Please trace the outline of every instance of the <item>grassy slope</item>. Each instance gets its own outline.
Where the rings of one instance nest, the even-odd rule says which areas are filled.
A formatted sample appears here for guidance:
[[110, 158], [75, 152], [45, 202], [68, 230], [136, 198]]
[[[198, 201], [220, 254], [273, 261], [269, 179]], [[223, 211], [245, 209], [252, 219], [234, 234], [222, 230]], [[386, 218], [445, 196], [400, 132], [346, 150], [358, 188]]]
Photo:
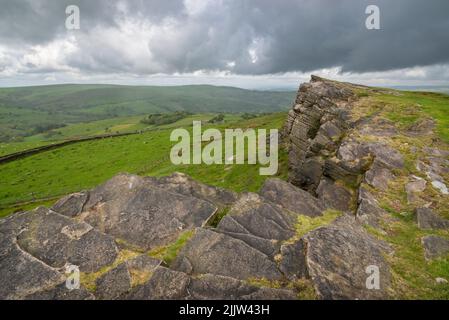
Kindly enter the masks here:
[[[421, 203], [408, 204], [405, 191], [405, 186], [411, 174], [425, 178], [425, 175], [417, 170], [415, 164], [418, 159], [424, 159], [427, 155], [421, 148], [428, 146], [449, 150], [449, 96], [435, 93], [411, 92], [402, 92], [394, 94], [368, 94], [363, 103], [372, 113], [376, 113], [378, 117], [392, 120], [398, 129], [406, 129], [417, 121], [431, 117], [437, 121], [437, 133], [430, 136], [412, 137], [402, 134], [381, 140], [403, 153], [405, 160], [405, 168], [395, 172], [396, 178], [385, 192], [371, 189], [380, 201], [382, 207], [397, 219], [382, 226], [382, 231], [372, 228], [366, 228], [377, 237], [391, 244], [395, 253], [387, 258], [391, 265], [392, 283], [392, 296], [407, 299], [449, 299], [449, 284], [437, 284], [435, 279], [439, 277], [449, 279], [449, 256], [429, 262], [424, 259], [424, 254], [421, 238], [426, 235], [435, 234], [449, 238], [449, 231], [443, 231], [421, 230], [417, 227], [414, 216], [414, 210], [416, 206], [430, 204], [434, 210], [444, 217], [449, 219], [449, 197], [441, 195], [428, 183]], [[369, 141], [379, 141], [378, 137], [363, 135], [362, 139]], [[449, 174], [445, 178], [449, 182]]]
[[211, 112], [215, 113], [220, 112], [273, 112], [283, 110], [287, 110], [294, 96], [294, 92], [277, 92], [245, 90], [231, 87], [197, 86], [159, 87], [94, 85], [59, 85], [48, 86], [0, 89], [0, 134], [12, 136], [23, 135], [29, 136], [38, 124], [64, 124], [77, 123], [150, 113], [164, 112], [182, 110], [198, 113]]
[[[169, 140], [171, 130], [168, 124], [165, 129], [147, 132], [137, 135], [86, 142], [67, 146], [2, 165], [0, 165], [0, 207], [6, 207], [15, 203], [56, 196], [96, 186], [120, 172], [128, 172], [140, 174], [162, 175], [178, 171], [184, 172], [191, 175], [201, 181], [240, 191], [248, 190], [257, 191], [265, 178], [258, 175], [258, 166], [250, 165], [227, 166], [223, 165], [215, 165], [175, 166], [170, 163], [169, 154], [172, 144]], [[231, 116], [227, 119], [228, 123], [217, 126], [218, 128], [233, 127], [239, 128], [254, 127], [280, 128], [285, 118], [285, 113], [279, 113], [248, 120], [241, 120], [237, 117]], [[175, 125], [191, 124], [192, 119], [184, 119]], [[202, 118], [197, 115], [192, 118]], [[9, 212], [4, 210], [3, 214]]]

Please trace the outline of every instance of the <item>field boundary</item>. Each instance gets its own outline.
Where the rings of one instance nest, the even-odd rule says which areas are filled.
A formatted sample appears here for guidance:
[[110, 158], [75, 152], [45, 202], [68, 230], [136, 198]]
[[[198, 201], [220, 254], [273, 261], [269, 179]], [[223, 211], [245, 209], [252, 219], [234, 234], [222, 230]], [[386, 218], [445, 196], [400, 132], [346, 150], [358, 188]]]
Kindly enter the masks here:
[[99, 135], [87, 137], [66, 140], [64, 141], [46, 145], [34, 148], [21, 151], [3, 156], [0, 157], [0, 164], [4, 164], [13, 161], [33, 155], [43, 152], [55, 149], [69, 145], [77, 143], [98, 140], [109, 138], [120, 137], [134, 135], [143, 133], [145, 131], [141, 131], [137, 132], [117, 133], [111, 134]]

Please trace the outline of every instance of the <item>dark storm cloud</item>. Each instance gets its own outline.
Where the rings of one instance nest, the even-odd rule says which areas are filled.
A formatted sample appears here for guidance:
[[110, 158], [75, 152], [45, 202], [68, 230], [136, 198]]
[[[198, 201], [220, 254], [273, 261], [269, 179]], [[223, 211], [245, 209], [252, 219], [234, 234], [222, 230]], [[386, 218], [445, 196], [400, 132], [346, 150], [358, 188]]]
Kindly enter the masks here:
[[[80, 6], [83, 28], [75, 33], [77, 49], [62, 60], [68, 67], [87, 72], [126, 72], [139, 74], [164, 73], [186, 73], [201, 70], [226, 70], [238, 74], [268, 74], [301, 71], [305, 72], [322, 68], [341, 67], [343, 71], [354, 72], [378, 71], [449, 63], [449, 0], [342, 0], [338, 1], [324, 0], [234, 0], [198, 1], [190, 5], [182, 1], [156, 1], [134, 0], [122, 1], [90, 0], [0, 0], [0, 45], [26, 50], [26, 46], [39, 44], [44, 45], [56, 39], [62, 39], [70, 34], [64, 29], [65, 7], [71, 3]], [[379, 5], [381, 12], [381, 30], [375, 31], [365, 29], [365, 8], [370, 4]], [[148, 38], [139, 30], [129, 29], [129, 23], [148, 27]], [[119, 35], [126, 34], [130, 43]]]

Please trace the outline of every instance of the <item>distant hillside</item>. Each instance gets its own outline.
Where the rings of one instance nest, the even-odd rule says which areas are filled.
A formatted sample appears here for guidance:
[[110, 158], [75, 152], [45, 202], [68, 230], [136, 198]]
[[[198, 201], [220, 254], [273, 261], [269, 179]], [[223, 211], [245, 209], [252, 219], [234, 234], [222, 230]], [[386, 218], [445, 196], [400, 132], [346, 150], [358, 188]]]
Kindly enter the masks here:
[[86, 122], [123, 116], [174, 111], [186, 111], [194, 113], [205, 112], [247, 112], [254, 113], [287, 110], [291, 106], [295, 93], [291, 92], [259, 91], [247, 90], [229, 87], [220, 87], [201, 85], [167, 87], [145, 86], [87, 85], [56, 85], [54, 86], [43, 86], [0, 89], [0, 140], [6, 140], [19, 136], [28, 136], [49, 130], [64, 124]]

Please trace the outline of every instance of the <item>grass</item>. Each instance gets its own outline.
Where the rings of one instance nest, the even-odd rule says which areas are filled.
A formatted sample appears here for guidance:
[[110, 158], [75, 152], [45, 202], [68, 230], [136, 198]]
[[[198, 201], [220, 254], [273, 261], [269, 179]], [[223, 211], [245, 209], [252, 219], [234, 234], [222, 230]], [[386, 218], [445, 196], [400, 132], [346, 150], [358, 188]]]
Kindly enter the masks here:
[[156, 248], [150, 251], [149, 254], [151, 257], [159, 259], [163, 261], [168, 265], [172, 263], [178, 254], [180, 250], [184, 247], [188, 240], [194, 236], [194, 230], [189, 230], [182, 233], [175, 242], [169, 245]]
[[[8, 208], [19, 202], [55, 197], [91, 188], [102, 183], [120, 172], [127, 172], [136, 174], [161, 176], [170, 174], [176, 170], [190, 175], [200, 181], [238, 191], [257, 191], [261, 186], [267, 177], [258, 175], [259, 165], [173, 165], [169, 158], [170, 148], [175, 144], [170, 142], [170, 127], [155, 130], [136, 135], [98, 140], [74, 144], [38, 154], [12, 162], [0, 165], [0, 208]], [[223, 129], [227, 127], [244, 128], [280, 128], [285, 118], [285, 113], [278, 113], [247, 120], [240, 120], [235, 117], [216, 128]], [[283, 152], [280, 156], [282, 164], [286, 162], [287, 155]], [[282, 168], [281, 174], [286, 174], [286, 168]], [[196, 114], [195, 119], [201, 117]]]
[[243, 111], [256, 113], [267, 112], [274, 112], [288, 109], [294, 97], [295, 92], [278, 92], [246, 90], [229, 87], [204, 86], [200, 85], [167, 87], [147, 86], [82, 85], [58, 85], [18, 88], [0, 88], [0, 141], [14, 140], [18, 137], [30, 137], [39, 125], [60, 124], [75, 124], [107, 119], [114, 123], [114, 118], [121, 117], [178, 111], [186, 111], [195, 113], [218, 112], [238, 113]]
[[212, 228], [217, 228], [221, 220], [229, 213], [230, 207], [225, 207], [218, 211], [218, 213], [214, 215], [213, 219], [209, 222], [209, 226], [214, 227]]
[[409, 92], [405, 91], [398, 95], [385, 95], [376, 96], [375, 99], [377, 102], [386, 103], [390, 108], [390, 112], [386, 115], [389, 119], [404, 126], [409, 125], [426, 116], [430, 116], [437, 121], [437, 131], [441, 139], [442, 139], [447, 143], [449, 143], [449, 95], [436, 93], [416, 92]]
[[[401, 152], [405, 161], [405, 165], [403, 169], [394, 170], [395, 179], [389, 183], [388, 191], [382, 191], [367, 187], [379, 200], [381, 207], [392, 216], [394, 220], [382, 223], [380, 228], [366, 227], [368, 231], [378, 238], [390, 244], [394, 253], [385, 257], [390, 264], [392, 277], [391, 297], [405, 299], [449, 299], [449, 284], [438, 284], [435, 279], [439, 277], [449, 279], [449, 255], [445, 257], [430, 262], [425, 260], [423, 247], [421, 243], [422, 237], [432, 234], [447, 238], [449, 237], [449, 231], [442, 231], [422, 230], [417, 227], [413, 212], [415, 207], [430, 204], [434, 211], [444, 217], [449, 218], [449, 199], [438, 192], [428, 183], [426, 189], [420, 194], [421, 200], [415, 203], [408, 204], [405, 188], [411, 174], [426, 178], [424, 174], [416, 170], [416, 160], [424, 159], [428, 156], [422, 148], [430, 146], [448, 150], [449, 134], [449, 96], [435, 93], [415, 92], [398, 92], [394, 94], [371, 94], [363, 101], [374, 108], [381, 106], [376, 112], [376, 117], [391, 120], [400, 131], [397, 135], [390, 137], [382, 137], [382, 142]], [[437, 121], [436, 133], [428, 136], [411, 137], [404, 134], [405, 130], [418, 121], [431, 117]], [[378, 142], [380, 137], [368, 136], [363, 136], [358, 138], [367, 141]]]
[[310, 217], [303, 215], [298, 215], [296, 226], [296, 234], [294, 238], [298, 239], [307, 233], [319, 227], [327, 225], [334, 221], [337, 218], [343, 214], [342, 212], [337, 210], [328, 209], [324, 211], [322, 216], [314, 217]]
[[440, 231], [420, 230], [412, 219], [413, 215], [410, 211], [407, 215], [395, 213], [392, 214], [398, 220], [382, 227], [386, 233], [371, 229], [368, 230], [379, 238], [391, 244], [394, 250], [394, 255], [386, 257], [391, 267], [393, 290], [393, 296], [400, 297], [403, 299], [449, 299], [449, 285], [445, 284], [437, 284], [436, 279], [438, 276], [449, 280], [449, 256], [430, 262], [426, 261], [424, 257], [424, 251], [421, 242], [422, 237], [428, 235], [433, 234], [445, 237], [449, 236], [449, 231]]
[[[96, 290], [96, 280], [109, 271], [115, 268], [122, 263], [136, 257], [140, 254], [129, 250], [121, 250], [118, 255], [115, 261], [110, 265], [102, 267], [101, 269], [95, 272], [90, 273], [80, 272], [80, 283], [89, 291], [94, 293]], [[135, 282], [139, 282], [136, 279]]]

